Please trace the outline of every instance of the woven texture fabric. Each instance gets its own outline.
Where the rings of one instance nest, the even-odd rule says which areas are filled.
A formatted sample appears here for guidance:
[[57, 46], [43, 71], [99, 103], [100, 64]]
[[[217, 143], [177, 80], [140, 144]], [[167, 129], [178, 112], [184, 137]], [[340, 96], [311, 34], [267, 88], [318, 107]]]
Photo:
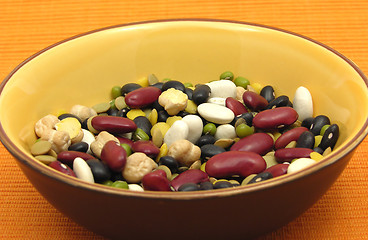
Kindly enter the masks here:
[[[145, 20], [176, 18], [213, 18], [253, 22], [278, 27], [302, 34], [329, 45], [355, 62], [367, 75], [368, 73], [368, 0], [351, 0], [331, 1], [309, 0], [297, 1], [293, 0], [279, 1], [266, 0], [258, 1], [242, 1], [226, 0], [222, 1], [172, 0], [110, 1], [71, 1], [57, 0], [40, 1], [0, 0], [0, 79], [4, 79], [19, 63], [34, 53], [56, 42], [80, 33], [112, 25]], [[278, 239], [368, 239], [368, 138], [358, 148], [346, 169], [328, 192], [310, 209], [292, 222], [282, 228], [259, 239], [259, 240]], [[0, 145], [0, 239], [104, 239], [73, 222], [55, 209], [35, 190], [20, 170], [15, 161], [2, 145]]]

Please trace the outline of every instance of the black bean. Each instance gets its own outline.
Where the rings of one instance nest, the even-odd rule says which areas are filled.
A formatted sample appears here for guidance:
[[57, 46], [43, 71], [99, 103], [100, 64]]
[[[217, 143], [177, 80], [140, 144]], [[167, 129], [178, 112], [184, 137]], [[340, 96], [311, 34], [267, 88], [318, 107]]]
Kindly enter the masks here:
[[209, 190], [213, 189], [213, 184], [211, 182], [207, 181], [208, 182], [204, 182], [200, 183], [199, 188], [201, 190]]
[[193, 90], [189, 88], [185, 88], [185, 91], [184, 91], [186, 95], [187, 95], [189, 100], [192, 100], [193, 93], [194, 91]]
[[[111, 177], [111, 173], [109, 169], [106, 164], [97, 159], [89, 159], [91, 160], [87, 160], [86, 162], [91, 169], [95, 182], [102, 182], [110, 179]], [[120, 174], [121, 176], [121, 173]]]
[[169, 89], [169, 88], [173, 88], [179, 90], [183, 92], [185, 92], [185, 88], [184, 84], [180, 82], [175, 80], [170, 80], [172, 81], [165, 82], [162, 87], [162, 91], [165, 91]]
[[200, 190], [198, 185], [194, 183], [185, 183], [179, 187], [178, 190], [179, 191], [196, 191]]
[[75, 143], [69, 146], [68, 150], [71, 151], [75, 151], [82, 152], [86, 153], [89, 147], [88, 143], [84, 142], [78, 142], [76, 143]]
[[157, 83], [150, 85], [153, 87], [160, 88], [158, 89], [162, 90], [162, 87], [164, 83], [162, 82], [157, 82]]
[[233, 187], [233, 184], [231, 182], [227, 181], [217, 181], [217, 182], [213, 184], [213, 188], [215, 189], [228, 188]]
[[201, 158], [205, 160], [207, 160], [217, 154], [225, 152], [226, 150], [223, 148], [222, 147], [211, 144], [207, 144], [200, 147], [201, 151]]
[[156, 100], [152, 105], [153, 108], [157, 110], [157, 112], [165, 109], [164, 108], [164, 107], [159, 104], [158, 100]]
[[314, 147], [315, 141], [315, 137], [313, 133], [309, 131], [304, 131], [299, 137], [297, 141], [296, 146], [298, 148], [308, 148], [313, 149]]
[[330, 121], [328, 117], [324, 115], [319, 115], [314, 118], [310, 127], [310, 131], [315, 135], [319, 135], [321, 130], [324, 125], [330, 125]]
[[184, 117], [188, 115], [190, 115], [190, 113], [183, 111], [181, 111], [176, 115], [183, 118]]
[[127, 113], [131, 110], [128, 108], [124, 108], [118, 111], [116, 116], [123, 117], [127, 117]]
[[332, 151], [338, 139], [339, 135], [339, 128], [337, 124], [332, 124], [332, 125], [328, 127], [324, 133], [321, 141], [318, 147], [319, 147], [324, 150], [328, 148], [329, 147], [330, 147]]
[[63, 114], [62, 114], [57, 117], [59, 118], [57, 119], [62, 120], [66, 118], [71, 117], [76, 118], [82, 125], [82, 120], [77, 116], [73, 114], [67, 113]]
[[124, 96], [130, 92], [131, 92], [137, 89], [141, 88], [141, 85], [140, 85], [136, 83], [128, 83], [124, 85], [123, 85], [121, 89], [121, 95]]
[[88, 130], [88, 125], [87, 124], [88, 118], [86, 119], [82, 122], [81, 127], [86, 130]]
[[266, 109], [271, 109], [277, 107], [284, 107], [288, 105], [290, 101], [289, 102], [289, 97], [285, 95], [281, 95], [283, 96], [280, 96], [276, 98], [270, 102], [269, 103], [266, 107]]
[[272, 174], [268, 172], [263, 172], [258, 174], [247, 183], [250, 184], [260, 182], [265, 180], [273, 178]]
[[275, 99], [275, 93], [273, 87], [268, 85], [263, 88], [262, 89], [260, 93], [260, 95], [264, 97], [268, 102], [270, 102]]
[[313, 151], [314, 151], [320, 154], [323, 154], [324, 150], [323, 149], [319, 147], [315, 147], [314, 149], [313, 147]]
[[110, 116], [117, 116], [119, 111], [118, 109], [114, 108], [110, 108], [106, 113]]
[[196, 143], [196, 144], [198, 147], [202, 147], [203, 145], [210, 144], [214, 144], [216, 141], [215, 137], [209, 134], [205, 134], [207, 135], [202, 135], [198, 140]]
[[151, 131], [152, 125], [150, 121], [149, 121], [147, 117], [143, 116], [138, 116], [133, 120], [137, 126], [137, 128], [138, 128], [142, 129], [151, 139]]
[[116, 172], [110, 171], [111, 176], [110, 179], [110, 180], [114, 182], [119, 180], [120, 181], [125, 181], [125, 179], [123, 177], [121, 172]]
[[246, 122], [247, 125], [251, 127], [252, 126], [252, 122], [253, 120], [254, 114], [250, 112], [246, 112], [248, 113], [245, 113], [235, 116], [232, 122], [231, 121], [231, 125], [233, 125], [234, 126], [236, 122], [239, 118], [243, 118]]
[[164, 110], [160, 110], [159, 112], [158, 110], [158, 117], [157, 121], [160, 122], [166, 122], [167, 118], [171, 116]]
[[205, 103], [208, 99], [210, 95], [211, 91], [210, 87], [207, 85], [197, 85], [194, 90], [193, 93], [192, 100], [198, 105], [202, 103]]
[[309, 117], [309, 118], [304, 119], [301, 124], [302, 127], [306, 127], [306, 128], [310, 129], [311, 126], [314, 119], [313, 117]]
[[179, 172], [178, 171], [179, 165], [176, 159], [170, 156], [164, 156], [159, 159], [159, 165], [164, 165], [168, 167], [171, 171], [173, 173]]

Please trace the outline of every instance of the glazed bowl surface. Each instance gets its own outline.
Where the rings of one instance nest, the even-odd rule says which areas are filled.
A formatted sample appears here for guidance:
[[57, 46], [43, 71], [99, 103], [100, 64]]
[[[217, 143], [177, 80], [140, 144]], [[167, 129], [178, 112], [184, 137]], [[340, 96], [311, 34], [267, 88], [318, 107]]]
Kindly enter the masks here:
[[[57, 209], [78, 223], [90, 230], [113, 239], [125, 237], [140, 239], [157, 236], [184, 239], [190, 237], [212, 239], [244, 239], [256, 237], [274, 230], [290, 222], [310, 207], [327, 191], [343, 170], [357, 147], [367, 134], [368, 97], [367, 78], [353, 62], [336, 51], [316, 41], [300, 35], [271, 27], [248, 23], [198, 19], [156, 21], [128, 24], [110, 27], [82, 34], [55, 44], [31, 56], [10, 73], [1, 84], [0, 107], [0, 134], [1, 140], [35, 188]], [[314, 115], [326, 115], [340, 127], [340, 137], [335, 150], [321, 161], [302, 171], [252, 185], [220, 190], [195, 192], [136, 192], [92, 184], [62, 174], [35, 160], [30, 153], [30, 146], [35, 142], [34, 123], [47, 114], [67, 109], [76, 104], [90, 106], [110, 99], [110, 91], [112, 86], [133, 82], [152, 73], [161, 79], [168, 77], [185, 82], [204, 83], [218, 78], [220, 73], [228, 70], [262, 85], [273, 85], [277, 95], [286, 95], [292, 98], [297, 88], [303, 86], [309, 89], [313, 97]]]

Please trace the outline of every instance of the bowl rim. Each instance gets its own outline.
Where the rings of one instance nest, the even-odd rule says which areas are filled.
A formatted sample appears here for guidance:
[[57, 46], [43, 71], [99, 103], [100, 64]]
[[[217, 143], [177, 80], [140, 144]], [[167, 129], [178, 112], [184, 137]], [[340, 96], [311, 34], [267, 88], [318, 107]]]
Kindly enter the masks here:
[[[202, 199], [216, 197], [214, 198], [234, 196], [242, 194], [251, 193], [269, 189], [304, 178], [321, 170], [335, 163], [353, 151], [364, 139], [368, 133], [368, 118], [357, 134], [340, 148], [330, 154], [320, 161], [306, 168], [302, 171], [290, 174], [286, 174], [282, 176], [255, 184], [240, 186], [233, 188], [218, 189], [213, 191], [187, 192], [169, 192], [147, 191], [141, 192], [123, 189], [119, 189], [93, 183], [88, 183], [79, 179], [59, 172], [30, 157], [21, 151], [11, 140], [6, 134], [0, 121], [0, 139], [4, 146], [13, 156], [18, 162], [47, 177], [70, 186], [85, 190], [123, 197], [177, 200]], [[83, 37], [91, 34], [108, 30], [155, 23], [176, 23], [191, 22], [236, 24], [246, 26], [256, 27], [288, 34], [303, 39], [320, 46], [326, 49], [342, 59], [354, 69], [368, 88], [368, 79], [357, 65], [345, 56], [334, 49], [320, 42], [306, 36], [287, 30], [276, 27], [250, 22], [219, 19], [197, 18], [176, 18], [172, 19], [161, 19], [132, 22], [104, 27], [78, 34], [52, 44], [28, 57], [11, 71], [0, 84], [0, 96], [6, 84], [18, 70], [30, 61], [47, 51], [57, 46], [75, 39]]]

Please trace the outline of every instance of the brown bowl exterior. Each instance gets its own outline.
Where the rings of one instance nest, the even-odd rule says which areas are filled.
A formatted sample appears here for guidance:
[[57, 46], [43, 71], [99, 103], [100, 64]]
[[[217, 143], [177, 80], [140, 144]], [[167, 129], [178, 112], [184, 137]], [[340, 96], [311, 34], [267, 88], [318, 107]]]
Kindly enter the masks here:
[[[32, 56], [16, 68], [0, 86], [0, 137], [4, 145], [15, 158], [22, 170], [39, 192], [62, 213], [90, 230], [113, 239], [130, 238], [142, 239], [155, 237], [184, 239], [188, 238], [237, 239], [252, 238], [279, 228], [294, 219], [311, 206], [325, 193], [346, 166], [355, 149], [367, 134], [368, 99], [367, 80], [363, 73], [349, 60], [337, 52], [319, 43], [296, 34], [260, 25], [235, 22], [200, 20], [174, 20], [149, 22], [116, 26], [77, 36], [54, 45]], [[170, 77], [186, 82], [207, 82], [216, 78], [224, 70], [230, 70], [262, 85], [271, 84], [277, 89], [277, 93], [292, 97], [296, 87], [305, 86], [311, 91], [314, 101], [315, 115], [324, 114], [340, 125], [341, 135], [335, 151], [323, 160], [301, 172], [284, 176], [257, 184], [222, 190], [184, 193], [145, 192], [141, 193], [92, 184], [61, 174], [35, 160], [29, 153], [30, 146], [36, 139], [33, 130], [34, 123], [44, 115], [79, 104], [90, 106], [108, 100], [110, 87], [134, 81], [153, 72], [161, 78]]]
[[71, 185], [46, 176], [18, 161], [20, 167], [30, 181], [36, 188], [54, 207], [79, 224], [96, 233], [111, 239], [148, 239], [157, 237], [164, 239], [252, 239], [279, 228], [296, 218], [315, 203], [331, 186], [346, 166], [353, 153], [352, 152], [329, 166], [290, 182], [284, 181], [276, 186], [249, 192], [234, 194], [224, 197], [199, 197], [192, 199], [162, 199], [112, 194]]

